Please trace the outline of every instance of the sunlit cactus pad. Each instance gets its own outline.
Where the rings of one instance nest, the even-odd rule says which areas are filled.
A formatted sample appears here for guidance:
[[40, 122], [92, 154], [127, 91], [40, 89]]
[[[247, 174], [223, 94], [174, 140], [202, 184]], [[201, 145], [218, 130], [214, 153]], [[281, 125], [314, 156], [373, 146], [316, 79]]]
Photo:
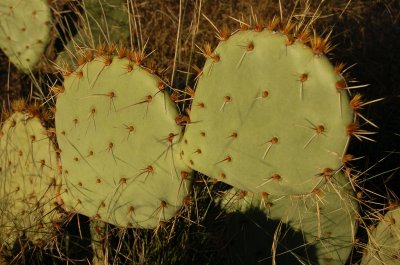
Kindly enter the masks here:
[[0, 47], [9, 57], [12, 63], [25, 72], [28, 73], [33, 70], [36, 65], [39, 61], [50, 39], [50, 34], [52, 17], [50, 8], [47, 0], [2, 0], [0, 4]]
[[65, 207], [93, 218], [120, 226], [131, 227], [153, 228], [175, 216], [188, 192], [190, 170], [179, 158], [176, 144], [181, 136], [181, 129], [174, 120], [178, 114], [174, 104], [164, 92], [164, 83], [156, 76], [125, 58], [98, 56], [91, 61], [82, 65], [74, 72], [65, 77], [64, 92], [58, 95], [56, 118], [57, 139], [61, 150], [61, 157], [65, 187], [62, 194]]
[[[357, 203], [348, 187], [342, 185], [345, 181], [343, 175], [337, 174], [334, 181], [324, 187], [307, 195], [278, 196], [265, 194], [254, 194], [236, 189], [228, 190], [220, 200], [221, 207], [228, 212], [236, 215], [232, 222], [227, 224], [226, 236], [232, 240], [233, 250], [233, 255], [241, 256], [240, 252], [253, 261], [248, 264], [271, 264], [272, 259], [278, 264], [313, 264], [340, 265], [345, 264], [352, 248], [357, 228], [356, 220], [358, 209]], [[250, 236], [251, 231], [255, 236]]]
[[342, 166], [342, 157], [345, 151], [349, 137], [347, 126], [351, 124], [354, 116], [350, 106], [344, 79], [324, 56], [299, 41], [288, 43], [288, 38], [283, 34], [266, 30], [260, 32], [248, 31], [239, 31], [220, 43], [214, 52], [205, 49], [204, 53], [209, 57], [199, 78], [191, 108], [190, 123], [186, 129], [180, 154], [188, 165], [206, 175], [225, 182], [235, 187], [256, 193], [265, 192], [276, 195], [299, 194], [309, 193]]
[[0, 132], [0, 250], [3, 246], [10, 250], [18, 238], [23, 237], [37, 244], [45, 242], [49, 238], [53, 236], [53, 222], [58, 214], [56, 210], [55, 199], [57, 186], [59, 183], [57, 175], [57, 165], [56, 154], [52, 143], [48, 138], [46, 129], [42, 126], [39, 119], [31, 116], [27, 113], [16, 112], [4, 122]]
[[394, 209], [387, 212], [385, 216], [379, 215], [380, 221], [370, 236], [369, 243], [364, 256], [362, 260], [361, 265], [395, 265], [400, 264], [400, 208], [398, 207]]

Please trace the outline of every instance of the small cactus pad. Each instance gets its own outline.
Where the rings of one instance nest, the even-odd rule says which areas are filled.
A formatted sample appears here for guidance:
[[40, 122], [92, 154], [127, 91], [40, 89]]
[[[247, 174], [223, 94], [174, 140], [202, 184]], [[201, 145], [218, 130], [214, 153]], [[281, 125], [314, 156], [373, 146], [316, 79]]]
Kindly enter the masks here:
[[56, 118], [57, 139], [60, 147], [65, 189], [61, 194], [66, 207], [93, 218], [117, 225], [127, 227], [153, 228], [175, 216], [188, 192], [189, 186], [190, 170], [179, 158], [176, 144], [181, 136], [181, 129], [174, 120], [178, 114], [174, 105], [164, 91], [163, 81], [142, 67], [135, 64], [126, 58], [121, 58], [106, 56], [98, 56], [91, 61], [82, 65], [74, 72], [65, 77], [64, 89], [58, 96]]
[[[280, 196], [264, 194], [253, 194], [249, 192], [241, 191], [234, 188], [227, 191], [220, 201], [221, 206], [228, 212], [239, 212], [243, 213], [247, 221], [238, 222], [227, 230], [228, 235], [235, 243], [236, 248], [232, 251], [238, 252], [243, 244], [248, 247], [247, 254], [250, 258], [264, 261], [256, 264], [271, 264], [271, 260], [283, 258], [295, 258], [291, 255], [296, 255], [295, 262], [277, 262], [277, 264], [313, 264], [340, 265], [345, 264], [353, 245], [355, 233], [357, 229], [356, 220], [358, 207], [351, 191], [337, 182], [343, 182], [344, 176], [338, 173], [334, 182], [307, 195], [297, 195]], [[241, 231], [247, 231], [253, 224], [258, 227], [258, 234], [262, 234], [266, 238], [256, 241], [258, 237], [247, 237], [243, 235], [246, 240], [240, 239]], [[261, 223], [256, 223], [253, 217], [257, 211], [265, 214], [264, 218], [265, 226]], [[265, 243], [272, 241], [272, 252], [270, 247]], [[293, 231], [285, 231], [284, 226]]]
[[384, 215], [386, 216], [379, 215], [380, 222], [372, 232], [370, 236], [369, 243], [366, 249], [366, 252], [362, 260], [361, 265], [395, 265], [400, 264], [400, 209], [398, 206], [397, 208], [389, 211]]
[[[78, 32], [66, 45], [65, 50], [58, 55], [56, 63], [60, 65], [64, 63], [72, 65], [80, 59], [79, 57], [86, 49], [80, 50], [84, 47], [90, 47], [94, 49], [100, 45], [107, 43], [127, 43], [130, 35], [130, 31], [128, 9], [126, 5], [127, 1], [125, 0], [87, 0], [81, 3], [81, 7], [86, 14], [81, 18], [85, 20], [81, 21], [82, 26]], [[77, 58], [74, 54], [78, 54]], [[66, 34], [70, 34], [68, 31]]]
[[267, 30], [259, 32], [247, 30], [235, 33], [226, 40], [221, 42], [213, 53], [207, 47], [203, 52], [208, 57], [198, 82], [191, 108], [190, 124], [186, 129], [180, 154], [186, 163], [196, 170], [206, 175], [223, 181], [235, 187], [256, 193], [265, 192], [276, 195], [299, 194], [306, 194], [310, 192], [342, 166], [342, 160], [349, 138], [348, 126], [353, 122], [353, 113], [350, 106], [344, 79], [335, 69], [324, 55], [316, 54], [314, 50], [299, 41], [288, 44], [288, 37], [280, 33]]
[[50, 33], [52, 16], [50, 8], [47, 0], [2, 0], [0, 4], [0, 47], [9, 57], [12, 63], [26, 73], [31, 72], [44, 52], [47, 45], [50, 39]]
[[3, 246], [10, 250], [15, 242], [21, 235], [35, 243], [41, 243], [51, 237], [53, 229], [53, 221], [56, 220], [57, 214], [55, 210], [55, 201], [56, 189], [58, 184], [56, 154], [52, 143], [48, 138], [46, 129], [42, 126], [39, 119], [31, 116], [27, 113], [16, 112], [4, 122], [0, 132], [0, 250]]

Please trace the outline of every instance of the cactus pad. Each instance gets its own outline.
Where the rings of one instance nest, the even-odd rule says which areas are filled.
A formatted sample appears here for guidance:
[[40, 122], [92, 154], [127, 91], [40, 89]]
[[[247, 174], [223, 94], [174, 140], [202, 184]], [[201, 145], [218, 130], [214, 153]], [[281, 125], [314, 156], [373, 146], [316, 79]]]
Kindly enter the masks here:
[[10, 0], [3, 0], [0, 4], [0, 47], [9, 57], [12, 62], [25, 73], [31, 72], [43, 54], [50, 39], [50, 33], [52, 17], [50, 8], [47, 0], [22, 0], [18, 1]]
[[342, 160], [349, 138], [347, 127], [354, 121], [346, 89], [346, 83], [341, 75], [336, 73], [335, 69], [324, 55], [317, 54], [309, 47], [298, 41], [289, 44], [286, 36], [280, 33], [267, 30], [258, 32], [248, 30], [238, 32], [221, 42], [212, 54], [208, 48], [203, 51], [208, 58], [198, 82], [191, 108], [190, 124], [186, 129], [181, 151], [184, 161], [194, 169], [206, 175], [223, 181], [235, 187], [256, 193], [265, 192], [276, 195], [307, 194], [317, 187], [342, 166]]
[[26, 113], [15, 112], [10, 118], [6, 120], [0, 132], [0, 250], [2, 246], [10, 250], [18, 237], [23, 236], [35, 243], [39, 243], [43, 242], [52, 235], [53, 227], [53, 222], [56, 218], [55, 204], [56, 184], [58, 184], [56, 155], [52, 143], [47, 136], [47, 132], [41, 124], [39, 119], [35, 117], [31, 117]]
[[[296, 262], [281, 261], [276, 264], [325, 264], [329, 265], [338, 264], [345, 264], [352, 248], [357, 227], [355, 220], [358, 211], [358, 207], [352, 193], [343, 184], [344, 176], [338, 173], [334, 182], [308, 195], [302, 195], [280, 196], [264, 194], [254, 194], [234, 189], [227, 191], [220, 202], [224, 209], [229, 212], [240, 212], [247, 216], [247, 222], [234, 222], [232, 227], [228, 225], [227, 235], [237, 244], [232, 244], [239, 248], [247, 244], [249, 259], [258, 259], [253, 264], [271, 264], [272, 259], [291, 258]], [[240, 239], [241, 231], [249, 231], [253, 222], [259, 232], [257, 237], [250, 237], [244, 233], [245, 240]], [[264, 213], [264, 221], [260, 223], [254, 223], [256, 219], [253, 218], [255, 211], [260, 211]], [[267, 238], [257, 241], [261, 234]], [[271, 246], [265, 245], [272, 240], [272, 252]], [[285, 230], [285, 226], [295, 231]], [[235, 248], [233, 252], [241, 251]]]
[[65, 190], [61, 191], [65, 207], [93, 218], [117, 225], [126, 227], [153, 228], [175, 216], [188, 192], [189, 174], [190, 170], [179, 158], [176, 144], [181, 136], [181, 129], [174, 120], [178, 114], [175, 106], [164, 92], [164, 83], [156, 76], [125, 58], [99, 56], [81, 66], [64, 80], [64, 92], [58, 95], [56, 118], [57, 137], [60, 148]]
[[368, 247], [366, 248], [366, 252], [362, 260], [361, 265], [379, 265], [383, 264], [388, 265], [395, 265], [400, 263], [400, 208], [398, 207], [394, 209], [387, 212], [384, 216], [380, 215], [380, 221], [376, 228], [372, 232], [369, 241]]

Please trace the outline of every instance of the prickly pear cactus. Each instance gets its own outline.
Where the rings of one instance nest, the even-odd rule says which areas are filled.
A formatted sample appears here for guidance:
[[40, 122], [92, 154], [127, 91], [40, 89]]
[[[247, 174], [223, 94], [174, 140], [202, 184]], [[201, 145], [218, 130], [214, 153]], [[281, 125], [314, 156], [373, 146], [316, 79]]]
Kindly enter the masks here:
[[372, 232], [369, 239], [369, 243], [366, 249], [366, 252], [362, 260], [361, 265], [395, 265], [400, 263], [400, 209], [398, 206], [397, 208], [389, 211], [384, 216], [380, 215], [380, 221], [376, 228]]
[[311, 48], [298, 41], [290, 42], [287, 36], [278, 32], [273, 32], [265, 29], [261, 31], [239, 31], [220, 43], [214, 52], [207, 48], [203, 51], [208, 58], [198, 82], [191, 108], [190, 124], [186, 129], [180, 154], [188, 165], [206, 175], [227, 183], [235, 187], [257, 193], [265, 192], [276, 195], [307, 194], [317, 187], [342, 166], [342, 160], [352, 129], [353, 113], [349, 104], [345, 81], [324, 55], [319, 52], [320, 47]]
[[56, 190], [60, 180], [57, 176], [57, 163], [56, 154], [52, 143], [47, 136], [47, 132], [37, 117], [33, 117], [27, 112], [16, 112], [4, 122], [0, 132], [0, 248], [11, 249], [18, 238], [23, 237], [35, 243], [43, 243], [54, 234], [53, 223], [58, 217], [55, 204]]
[[[345, 183], [344, 176], [338, 173], [330, 184], [307, 195], [296, 195], [280, 196], [265, 194], [254, 194], [236, 189], [228, 190], [220, 200], [220, 204], [227, 212], [236, 213], [242, 213], [241, 218], [235, 218], [227, 224], [226, 236], [232, 240], [233, 255], [244, 255], [249, 264], [270, 264], [274, 262], [278, 264], [324, 264], [331, 265], [336, 264], [341, 265], [345, 263], [353, 246], [354, 239], [357, 228], [356, 221], [358, 206], [351, 191]], [[249, 235], [249, 231], [253, 231], [254, 236]]]
[[2, 0], [0, 4], [0, 47], [8, 56], [13, 64], [26, 73], [30, 73], [39, 61], [50, 39], [51, 24], [52, 18], [51, 11], [47, 0], [21, 0], [17, 1], [11, 0]]
[[132, 227], [153, 228], [175, 216], [188, 192], [190, 170], [179, 158], [176, 143], [181, 137], [181, 129], [174, 120], [178, 114], [175, 106], [164, 93], [164, 83], [156, 76], [122, 56], [116, 57], [105, 55], [99, 55], [91, 61], [84, 64], [65, 77], [64, 88], [58, 91], [56, 119], [57, 138], [61, 151], [61, 157], [65, 187], [61, 194], [65, 207], [86, 215], [115, 225]]

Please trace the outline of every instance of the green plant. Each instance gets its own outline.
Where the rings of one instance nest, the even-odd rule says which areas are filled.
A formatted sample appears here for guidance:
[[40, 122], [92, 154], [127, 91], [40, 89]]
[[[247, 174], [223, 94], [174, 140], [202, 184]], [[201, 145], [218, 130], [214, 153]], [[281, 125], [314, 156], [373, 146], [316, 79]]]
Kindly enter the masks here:
[[384, 216], [382, 214], [378, 213], [370, 217], [374, 219], [379, 220], [379, 222], [375, 228], [374, 226], [372, 231], [369, 237], [369, 241], [368, 245], [365, 250], [365, 253], [361, 262], [361, 265], [379, 265], [383, 264], [388, 265], [392, 265], [399, 264], [400, 254], [400, 208], [398, 207], [388, 211]]
[[[90, 217], [94, 263], [164, 263], [187, 264], [206, 254], [208, 263], [216, 262], [211, 256], [223, 261], [218, 249], [204, 243], [212, 233], [203, 226], [211, 211], [218, 211], [217, 215], [228, 219], [223, 230], [226, 241], [221, 251], [229, 254], [231, 263], [255, 264], [261, 260], [267, 264], [281, 262], [280, 257], [292, 257], [291, 263], [330, 264], [344, 264], [353, 246], [363, 247], [355, 237], [358, 202], [362, 208], [371, 203], [359, 194], [354, 198], [353, 191], [368, 191], [358, 172], [348, 167], [358, 160], [346, 153], [350, 137], [368, 140], [371, 133], [359, 128], [364, 123], [375, 124], [362, 116], [361, 110], [374, 101], [363, 102], [361, 95], [349, 93], [353, 87], [342, 64], [332, 66], [324, 54], [330, 51], [329, 37], [319, 38], [315, 32], [321, 32], [314, 23], [320, 7], [310, 16], [309, 1], [294, 1], [294, 11], [288, 20], [273, 20], [265, 25], [252, 14], [254, 27], [240, 19], [241, 29], [232, 34], [225, 28], [216, 31], [220, 43], [214, 52], [208, 43], [200, 52], [208, 59], [195, 80], [189, 71], [192, 63], [203, 64], [193, 51], [196, 42], [206, 40], [213, 34], [203, 22], [229, 5], [234, 11], [243, 10], [243, 4], [199, 1], [182, 1], [171, 9], [165, 0], [167, 10], [154, 12], [153, 2], [106, 0], [73, 1], [81, 10], [62, 10], [78, 16], [77, 33], [75, 37], [68, 22], [60, 26], [69, 42], [57, 60], [65, 80], [56, 75], [43, 77], [42, 72], [32, 74], [46, 81], [41, 84], [51, 87], [56, 96], [49, 96], [41, 106], [57, 102], [56, 123], [63, 178], [60, 199], [70, 214], [81, 213]], [[58, 244], [55, 256], [65, 263], [80, 262], [73, 258], [72, 242], [67, 239]], [[200, 197], [210, 197], [211, 201], [224, 185], [221, 181], [234, 186], [221, 200], [222, 210]], [[155, 46], [162, 49], [155, 66], [146, 67], [141, 63], [147, 56], [143, 50], [153, 50]], [[151, 73], [158, 65], [167, 66], [174, 88]], [[196, 185], [204, 185], [199, 196], [191, 185], [191, 167], [200, 171], [194, 179]], [[266, 235], [266, 241], [248, 240], [254, 227], [255, 233]], [[269, 5], [277, 10], [278, 4], [263, 0], [256, 9]], [[42, 98], [49, 90], [37, 82], [34, 90], [40, 88]], [[188, 27], [187, 18], [193, 10], [193, 17]], [[347, 7], [331, 4], [344, 12]], [[169, 98], [178, 103], [179, 113]], [[175, 240], [183, 250], [172, 246]], [[196, 82], [197, 86], [194, 90], [188, 86]], [[78, 232], [77, 238], [89, 237]], [[305, 8], [298, 13], [297, 4]], [[174, 123], [187, 124], [185, 129]], [[16, 230], [27, 231], [22, 225]], [[174, 61], [171, 67], [171, 56], [174, 52]], [[380, 255], [372, 252], [375, 260]], [[131, 51], [137, 45], [140, 51]], [[64, 61], [74, 67], [64, 66]], [[85, 226], [78, 223], [78, 230]]]
[[48, 137], [48, 132], [42, 125], [38, 117], [26, 107], [24, 101], [18, 101], [14, 103], [15, 112], [4, 122], [0, 132], [0, 241], [0, 250], [6, 252], [11, 250], [15, 244], [25, 245], [24, 241], [29, 241], [39, 245], [44, 245], [55, 236], [53, 225], [60, 217], [56, 208], [56, 191], [60, 184], [60, 180], [57, 173], [58, 163], [52, 141]]
[[[241, 30], [231, 36], [221, 37], [221, 42], [213, 53], [208, 45], [202, 52], [208, 58], [199, 77], [190, 113], [191, 124], [186, 129], [183, 141], [181, 154], [187, 164], [206, 175], [227, 183], [235, 187], [255, 193], [265, 192], [276, 195], [305, 194], [324, 184], [326, 180], [342, 167], [348, 158], [345, 154], [350, 136], [366, 138], [354, 122], [354, 112], [358, 107], [348, 100], [348, 86], [341, 72], [341, 65], [335, 68], [322, 53], [330, 51], [330, 45], [326, 39], [308, 35], [308, 25], [295, 25], [288, 21], [279, 32], [273, 31], [279, 22], [272, 20], [268, 29], [256, 28], [250, 30]], [[298, 30], [293, 33], [288, 33], [294, 26]], [[305, 44], [311, 40], [311, 48]]]
[[46, 0], [19, 1], [5, 0], [0, 5], [0, 47], [8, 56], [11, 62], [17, 66], [21, 70], [26, 73], [31, 73], [40, 61], [47, 46], [50, 40], [50, 34], [52, 27], [52, 16], [50, 8]]
[[[360, 113], [365, 106], [376, 101], [364, 102], [360, 94], [351, 94], [350, 90], [364, 86], [350, 86], [343, 64], [332, 65], [325, 55], [332, 49], [328, 36], [323, 38], [311, 31], [311, 22], [291, 20], [280, 22], [275, 18], [264, 26], [258, 23], [252, 28], [242, 20], [240, 29], [231, 34], [226, 30], [218, 31], [219, 45], [213, 52], [207, 43], [200, 52], [207, 58], [204, 68], [198, 73], [196, 89], [192, 98], [189, 124], [186, 128], [181, 147], [181, 156], [189, 166], [214, 180], [232, 185], [239, 198], [229, 196], [224, 200], [231, 201], [251, 199], [250, 205], [263, 205], [262, 210], [272, 219], [303, 235], [303, 240], [298, 241], [296, 246], [284, 247], [283, 254], [276, 253], [280, 240], [276, 238], [281, 226], [272, 226], [276, 233], [263, 226], [262, 221], [251, 218], [258, 215], [251, 210], [247, 217], [254, 226], [258, 226], [258, 232], [268, 234], [272, 244], [272, 255], [260, 241], [244, 240], [247, 232], [242, 235], [240, 231], [251, 229], [236, 219], [232, 229], [226, 233], [234, 235], [237, 230], [238, 237], [232, 236], [232, 244], [237, 246], [231, 253], [242, 253], [245, 260], [253, 265], [261, 261], [274, 263], [277, 257], [289, 253], [297, 257], [297, 261], [315, 264], [344, 264], [356, 243], [358, 204], [363, 202], [353, 194], [358, 185], [349, 166], [354, 157], [346, 152], [351, 135], [359, 140], [372, 140], [369, 136], [375, 133], [360, 129], [359, 122], [378, 127]], [[303, 247], [306, 253], [294, 253]], [[238, 242], [246, 242], [247, 248]]]
[[91, 56], [89, 50], [87, 56], [88, 60], [73, 72], [68, 73], [64, 76], [65, 80], [62, 88], [57, 88], [57, 111], [55, 116], [58, 144], [61, 150], [61, 157], [64, 185], [61, 195], [65, 208], [120, 226], [127, 227], [154, 228], [174, 217], [189, 192], [190, 169], [180, 160], [175, 146], [181, 136], [181, 129], [174, 120], [178, 115], [174, 105], [164, 93], [166, 84], [140, 64], [143, 57], [141, 53], [129, 53], [123, 48], [118, 49], [118, 57], [113, 55], [114, 47], [99, 50], [96, 57]]
[[[358, 205], [348, 180], [343, 174], [337, 173], [332, 179], [329, 184], [308, 194], [300, 195], [289, 195], [281, 196], [265, 194], [254, 194], [234, 188], [223, 193], [221, 197], [217, 199], [223, 210], [229, 213], [239, 215], [235, 218], [229, 219], [225, 235], [232, 243], [232, 254], [248, 258], [248, 264], [275, 264], [295, 264], [345, 264], [354, 245], [357, 228]], [[257, 211], [265, 215], [257, 216]], [[252, 235], [248, 235], [249, 231], [253, 231]]]

